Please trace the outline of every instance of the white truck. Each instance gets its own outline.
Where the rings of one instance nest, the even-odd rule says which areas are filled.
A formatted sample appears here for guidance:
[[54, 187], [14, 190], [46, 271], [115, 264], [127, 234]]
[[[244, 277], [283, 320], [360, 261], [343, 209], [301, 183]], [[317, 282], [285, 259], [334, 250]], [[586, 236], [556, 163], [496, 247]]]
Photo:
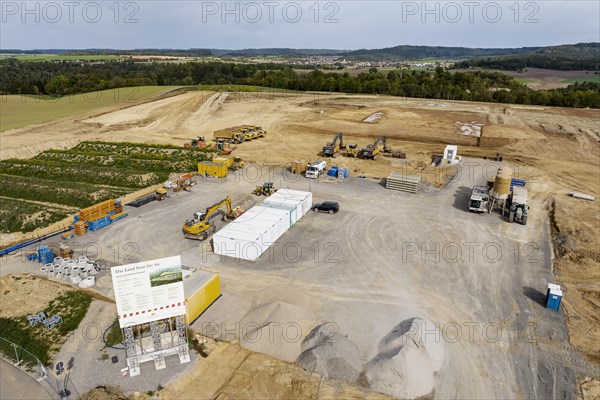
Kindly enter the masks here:
[[483, 213], [488, 212], [488, 205], [489, 199], [488, 190], [487, 186], [481, 185], [483, 186], [475, 186], [473, 187], [471, 196], [469, 200], [469, 211], [474, 212], [479, 212]]
[[320, 175], [321, 174], [325, 172], [326, 166], [326, 162], [322, 160], [318, 160], [318, 161], [310, 163], [308, 163], [307, 168], [305, 174], [306, 178], [317, 179]]

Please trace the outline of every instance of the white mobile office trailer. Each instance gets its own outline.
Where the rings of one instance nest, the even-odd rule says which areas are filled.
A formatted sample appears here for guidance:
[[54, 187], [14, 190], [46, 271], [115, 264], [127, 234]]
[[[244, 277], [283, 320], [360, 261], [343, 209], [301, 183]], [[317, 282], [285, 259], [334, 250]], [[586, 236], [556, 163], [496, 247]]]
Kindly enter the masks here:
[[292, 226], [312, 208], [312, 193], [286, 189], [280, 189], [260, 204], [248, 210], [238, 218], [213, 235], [213, 246], [216, 254], [252, 261], [256, 260]]

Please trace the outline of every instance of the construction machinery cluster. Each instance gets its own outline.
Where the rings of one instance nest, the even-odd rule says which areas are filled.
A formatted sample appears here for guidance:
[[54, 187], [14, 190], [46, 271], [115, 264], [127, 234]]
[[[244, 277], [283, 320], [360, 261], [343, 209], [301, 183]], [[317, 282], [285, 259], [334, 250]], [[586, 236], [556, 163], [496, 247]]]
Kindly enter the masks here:
[[[235, 205], [229, 195], [214, 203], [194, 212], [182, 225], [183, 238], [201, 241], [212, 241], [215, 254], [255, 261], [275, 242], [310, 210], [326, 213], [323, 218], [334, 218], [340, 209], [339, 201], [325, 201], [318, 204], [312, 204], [312, 193], [276, 187], [272, 181], [255, 188], [252, 194], [262, 197], [260, 202], [247, 210]], [[151, 188], [149, 193], [125, 204], [132, 207], [140, 207], [150, 202], [168, 199], [169, 190], [189, 192], [196, 183], [194, 179], [222, 178], [245, 167], [243, 159], [231, 155], [237, 145], [266, 136], [267, 132], [259, 126], [241, 125], [215, 131], [212, 140], [208, 141], [202, 136], [190, 140], [184, 147], [211, 150], [219, 155], [210, 160], [199, 162], [197, 171], [170, 177], [162, 186]], [[473, 187], [466, 207], [469, 211], [488, 214], [498, 210], [507, 221], [526, 225], [529, 213], [528, 194], [525, 181], [514, 177], [509, 167], [500, 164], [495, 179]], [[345, 144], [343, 132], [338, 132], [331, 141], [324, 145], [318, 155], [323, 158], [314, 161], [296, 160], [291, 163], [290, 171], [314, 180], [326, 174], [340, 181], [349, 176], [349, 169], [336, 166], [328, 167], [326, 160], [340, 156], [376, 161], [382, 156], [406, 158], [405, 152], [392, 150], [385, 135], [378, 137], [371, 143], [361, 147], [356, 144]], [[45, 246], [40, 246], [34, 258], [43, 264], [42, 273], [48, 278], [67, 281], [82, 288], [93, 287], [100, 269], [97, 263], [84, 257], [73, 259], [73, 252], [63, 252], [57, 257]], [[187, 309], [186, 321], [190, 323], [221, 295], [219, 274], [208, 271], [184, 271], [185, 301]], [[106, 227], [128, 216], [120, 200], [108, 200], [82, 210], [75, 216], [69, 229], [50, 235], [60, 234], [64, 240]], [[393, 172], [386, 179], [385, 185], [387, 189], [416, 194], [420, 189], [422, 176]], [[449, 145], [433, 164], [457, 164], [461, 161], [457, 146]], [[558, 309], [562, 292], [555, 285], [548, 288], [547, 301], [549, 308]], [[178, 331], [184, 332], [182, 320], [169, 321], [168, 326], [177, 326]], [[218, 215], [228, 224], [218, 229], [215, 219]], [[188, 343], [182, 332], [181, 343]], [[153, 335], [160, 339], [160, 332]], [[29, 241], [20, 247], [33, 243]]]
[[499, 167], [495, 179], [488, 181], [486, 185], [477, 185], [473, 187], [469, 201], [469, 211], [480, 213], [490, 213], [495, 210], [499, 210], [502, 216], [507, 218], [508, 222], [512, 223], [516, 222], [526, 226], [529, 211], [529, 207], [527, 203], [528, 197], [528, 193], [525, 180], [514, 178], [511, 169], [506, 167]]

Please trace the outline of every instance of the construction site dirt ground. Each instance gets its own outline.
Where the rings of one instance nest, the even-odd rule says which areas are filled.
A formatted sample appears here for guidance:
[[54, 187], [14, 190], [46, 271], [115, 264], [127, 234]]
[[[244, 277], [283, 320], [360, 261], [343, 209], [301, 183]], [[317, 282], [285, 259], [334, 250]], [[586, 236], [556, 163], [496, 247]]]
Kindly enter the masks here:
[[[290, 303], [298, 315], [303, 332], [316, 322], [331, 321], [359, 345], [362, 362], [367, 362], [377, 355], [377, 342], [403, 321], [419, 315], [433, 322], [484, 323], [511, 322], [539, 324], [536, 344], [512, 343], [506, 335], [493, 344], [479, 336], [465, 342], [466, 326], [460, 341], [444, 345], [444, 369], [436, 373], [435, 397], [551, 397], [553, 388], [575, 393], [574, 373], [598, 375], [597, 365], [600, 355], [597, 349], [598, 338], [600, 217], [595, 203], [566, 196], [571, 190], [600, 196], [600, 111], [334, 94], [301, 94], [295, 95], [191, 92], [120, 110], [85, 115], [2, 132], [0, 158], [28, 157], [49, 148], [69, 147], [81, 140], [101, 140], [180, 144], [199, 134], [210, 138], [213, 130], [241, 124], [260, 125], [268, 131], [267, 137], [238, 145], [235, 155], [257, 163], [283, 166], [298, 158], [315, 160], [321, 148], [341, 130], [346, 142], [363, 146], [384, 134], [392, 148], [409, 154], [406, 161], [383, 158], [374, 162], [340, 157], [333, 162], [351, 168], [351, 174], [383, 178], [393, 170], [413, 171], [418, 162], [427, 163], [448, 144], [457, 144], [461, 156], [492, 157], [498, 153], [516, 167], [517, 176], [527, 180], [532, 200], [531, 219], [526, 227], [506, 223], [497, 217], [472, 215], [461, 209], [474, 182], [463, 181], [468, 160], [463, 160], [462, 176], [442, 190], [430, 188], [415, 196], [386, 191], [376, 181], [351, 179], [342, 184], [298, 182], [287, 186], [313, 190], [315, 198], [339, 199], [343, 208], [333, 224], [327, 215], [309, 215], [285, 235], [283, 244], [298, 243], [304, 259], [290, 264], [278, 257], [273, 262], [250, 264], [215, 261], [209, 252], [204, 264], [196, 243], [180, 240], [182, 220], [228, 193], [248, 207], [253, 198], [239, 198], [263, 182], [204, 184], [163, 203], [154, 203], [134, 212], [122, 224], [83, 238], [105, 247], [104, 258], [115, 251], [107, 244], [135, 242], [141, 260], [181, 253], [186, 263], [220, 270], [225, 294], [194, 325], [196, 329], [214, 329], [210, 321], [241, 321], [259, 301], [276, 304], [250, 314], [249, 318], [267, 313], [285, 315]], [[562, 313], [549, 313], [538, 303], [548, 281], [562, 283], [569, 335], [563, 327]], [[519, 256], [530, 261], [524, 265], [507, 258], [493, 264], [477, 253], [487, 243], [500, 243], [503, 256], [519, 249]], [[447, 262], [443, 252], [461, 248], [464, 258], [473, 241], [478, 261]], [[458, 126], [466, 122], [484, 123], [481, 138], [460, 135]], [[286, 344], [263, 346], [284, 358], [291, 358], [299, 348]], [[326, 263], [324, 259], [334, 248], [307, 247], [315, 243], [337, 243], [336, 263]], [[443, 174], [430, 167], [423, 171], [432, 182]], [[376, 111], [383, 115], [376, 124], [361, 122]], [[439, 243], [440, 263], [426, 252]], [[569, 346], [568, 341], [588, 357], [584, 360]], [[21, 270], [21, 266], [4, 263], [3, 268]], [[122, 250], [117, 262], [121, 263], [130, 248]], [[258, 348], [265, 343], [245, 343]], [[480, 157], [472, 162], [486, 163]]]
[[[350, 178], [338, 184], [326, 179], [316, 181], [292, 175], [279, 168], [252, 166], [222, 180], [199, 178], [191, 193], [180, 192], [161, 202], [154, 202], [137, 209], [128, 208], [129, 217], [107, 228], [76, 239], [70, 243], [80, 253], [84, 248], [90, 257], [99, 257], [105, 266], [181, 254], [184, 265], [214, 270], [221, 273], [222, 295], [191, 327], [198, 333], [230, 341], [239, 341], [243, 347], [294, 362], [302, 351], [303, 340], [315, 328], [322, 325], [355, 343], [364, 371], [390, 356], [384, 351], [390, 343], [402, 343], [401, 327], [409, 321], [423, 321], [414, 335], [429, 353], [430, 361], [417, 367], [393, 359], [388, 368], [404, 374], [382, 373], [376, 387], [399, 398], [431, 394], [436, 398], [577, 398], [577, 376], [598, 376], [598, 369], [591, 366], [569, 343], [564, 313], [549, 311], [542, 305], [547, 282], [552, 282], [551, 224], [543, 201], [533, 198], [528, 225], [510, 224], [497, 214], [481, 215], [466, 211], [470, 188], [487, 180], [486, 171], [498, 168], [495, 162], [467, 158], [462, 160], [461, 172], [443, 189], [430, 188], [415, 195], [386, 190], [379, 180]], [[230, 194], [234, 204], [246, 209], [262, 199], [250, 194], [255, 185], [267, 180], [275, 182], [275, 186], [312, 191], [314, 201], [337, 200], [342, 210], [336, 215], [309, 213], [280, 238], [276, 244], [255, 263], [214, 255], [209, 243], [182, 239], [181, 223], [195, 212]], [[7, 259], [2, 273], [33, 272], [39, 267], [14, 255]], [[98, 278], [101, 293], [113, 295], [108, 272]], [[411, 375], [410, 368], [417, 368], [418, 378]], [[217, 228], [223, 224], [217, 217]]]

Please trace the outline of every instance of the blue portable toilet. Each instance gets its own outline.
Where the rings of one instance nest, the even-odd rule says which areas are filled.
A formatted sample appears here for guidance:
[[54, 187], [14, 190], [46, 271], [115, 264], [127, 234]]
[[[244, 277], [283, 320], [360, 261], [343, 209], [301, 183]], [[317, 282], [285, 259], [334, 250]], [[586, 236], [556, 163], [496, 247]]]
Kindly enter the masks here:
[[549, 283], [546, 296], [546, 308], [558, 311], [561, 302], [562, 296], [562, 291], [560, 285]]

